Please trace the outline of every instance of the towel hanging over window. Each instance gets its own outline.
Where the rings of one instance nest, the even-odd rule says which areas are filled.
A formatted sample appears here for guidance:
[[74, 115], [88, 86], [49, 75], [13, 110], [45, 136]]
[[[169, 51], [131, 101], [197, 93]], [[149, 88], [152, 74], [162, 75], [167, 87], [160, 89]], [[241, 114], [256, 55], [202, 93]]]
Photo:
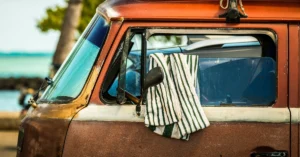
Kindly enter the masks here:
[[162, 68], [164, 76], [163, 82], [153, 87], [149, 88], [147, 95], [147, 100], [145, 114], [145, 125], [150, 128], [154, 132], [162, 136], [178, 139], [188, 140], [190, 133], [192, 133], [210, 126], [209, 122], [201, 106], [200, 101], [196, 93], [197, 78], [198, 56], [191, 55], [177, 54], [164, 55], [161, 53], [150, 54], [150, 61], [149, 70], [157, 66]]

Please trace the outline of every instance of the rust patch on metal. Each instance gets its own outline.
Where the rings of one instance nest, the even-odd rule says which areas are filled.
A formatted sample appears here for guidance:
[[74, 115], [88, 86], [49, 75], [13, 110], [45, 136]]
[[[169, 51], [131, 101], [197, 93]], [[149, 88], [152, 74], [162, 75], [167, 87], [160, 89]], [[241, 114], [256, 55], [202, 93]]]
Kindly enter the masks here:
[[25, 130], [24, 135], [23, 143], [21, 152], [17, 151], [17, 157], [58, 157], [62, 155], [63, 147], [65, 138], [70, 120], [64, 119], [44, 119], [26, 118], [21, 125], [24, 129]]
[[[189, 141], [184, 141], [166, 138], [158, 135], [152, 132], [141, 123], [115, 122], [87, 122], [73, 121], [70, 126], [65, 145], [63, 156], [67, 157], [84, 156], [142, 156], [146, 157], [159, 156], [220, 156], [222, 153], [222, 156], [250, 156], [252, 150], [254, 150], [260, 146], [267, 146], [277, 150], [289, 150], [289, 124], [243, 123], [212, 123], [210, 127], [192, 134]], [[85, 143], [79, 147], [78, 148], [78, 143]]]
[[90, 94], [92, 90], [97, 79], [97, 76], [99, 72], [94, 66], [93, 68], [85, 86], [84, 87], [81, 93], [77, 98], [70, 102], [65, 104], [39, 104], [36, 108], [32, 110], [31, 114], [28, 115], [29, 117], [34, 118], [38, 117], [39, 118], [63, 118], [61, 119], [71, 118], [80, 110], [86, 106], [89, 100], [91, 94]]
[[85, 100], [88, 100], [90, 95], [86, 95]]

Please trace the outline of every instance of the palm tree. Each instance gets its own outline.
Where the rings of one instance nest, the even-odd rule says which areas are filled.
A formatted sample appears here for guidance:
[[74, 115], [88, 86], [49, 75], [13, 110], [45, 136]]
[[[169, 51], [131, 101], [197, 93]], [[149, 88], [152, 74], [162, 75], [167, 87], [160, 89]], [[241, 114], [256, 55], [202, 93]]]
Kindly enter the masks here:
[[82, 7], [82, 0], [69, 0], [68, 2], [68, 6], [65, 13], [61, 29], [61, 32], [59, 40], [52, 60], [52, 66], [50, 72], [50, 77], [53, 77], [71, 50], [74, 44], [75, 40], [75, 36], [80, 19], [81, 15]]

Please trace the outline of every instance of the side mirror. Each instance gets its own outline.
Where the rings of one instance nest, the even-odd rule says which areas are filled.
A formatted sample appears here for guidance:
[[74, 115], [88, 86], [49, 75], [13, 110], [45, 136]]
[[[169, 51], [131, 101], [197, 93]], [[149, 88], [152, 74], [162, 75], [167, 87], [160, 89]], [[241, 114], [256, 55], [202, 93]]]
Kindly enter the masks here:
[[136, 109], [136, 113], [139, 117], [140, 116], [141, 110], [141, 106], [143, 102], [143, 98], [144, 98], [146, 92], [145, 91], [150, 87], [152, 87], [162, 82], [164, 78], [164, 76], [161, 68], [160, 67], [156, 67], [152, 69], [146, 74], [143, 88], [143, 92], [144, 91], [139, 103], [137, 104]]
[[148, 89], [148, 88], [156, 85], [162, 82], [164, 78], [164, 76], [161, 68], [160, 67], [156, 67], [152, 69], [147, 73], [147, 75], [145, 77], [144, 87], [143, 89], [144, 91]]

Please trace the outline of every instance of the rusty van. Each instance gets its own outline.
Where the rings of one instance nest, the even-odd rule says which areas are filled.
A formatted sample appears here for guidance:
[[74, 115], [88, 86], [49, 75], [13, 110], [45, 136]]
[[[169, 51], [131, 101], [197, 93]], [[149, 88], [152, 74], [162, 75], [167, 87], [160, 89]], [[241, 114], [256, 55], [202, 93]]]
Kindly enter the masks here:
[[[38, 157], [127, 156], [204, 156], [231, 157], [286, 156], [299, 157], [299, 125], [300, 77], [299, 73], [300, 63], [300, 33], [299, 29], [300, 15], [300, 0], [201, 0], [197, 1], [185, 0], [152, 1], [144, 0], [107, 0], [97, 8], [95, 15], [62, 66], [52, 80], [47, 80], [48, 85], [40, 98], [31, 102], [32, 106], [20, 124], [17, 157]], [[160, 67], [151, 68], [154, 64], [150, 59], [156, 54], [163, 56], [193, 56], [198, 61], [191, 65], [187, 57], [184, 72], [189, 73], [189, 69], [194, 69], [193, 75], [179, 75], [183, 77], [189, 76], [194, 78], [194, 87], [188, 88], [183, 84], [175, 83], [176, 91], [183, 95], [192, 90], [209, 122], [209, 126], [191, 134], [188, 140], [170, 138], [159, 135], [159, 131], [145, 125], [149, 102], [174, 101], [178, 98], [162, 93], [151, 97], [148, 90], [160, 86], [168, 77]], [[166, 127], [160, 134], [171, 135], [175, 131]], [[189, 97], [185, 97], [189, 102]]]

